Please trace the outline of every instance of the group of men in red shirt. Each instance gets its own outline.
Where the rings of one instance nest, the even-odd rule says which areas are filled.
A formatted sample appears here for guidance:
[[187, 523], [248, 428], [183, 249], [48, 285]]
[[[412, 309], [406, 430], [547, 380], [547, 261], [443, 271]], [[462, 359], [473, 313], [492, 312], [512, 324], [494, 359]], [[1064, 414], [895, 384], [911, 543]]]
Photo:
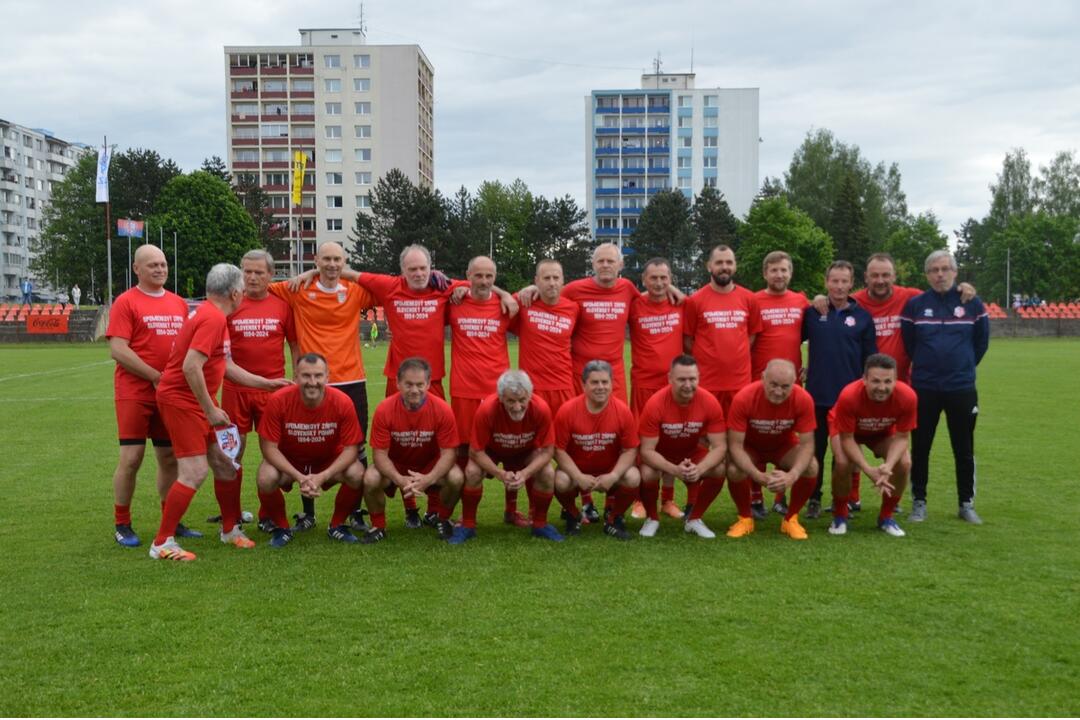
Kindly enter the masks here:
[[[473, 258], [464, 281], [442, 286], [433, 280], [429, 252], [412, 245], [401, 254], [401, 277], [348, 270], [340, 245], [325, 242], [318, 250], [317, 272], [301, 282], [271, 284], [272, 259], [261, 250], [245, 255], [243, 267], [216, 265], [207, 278], [207, 299], [188, 319], [185, 303], [163, 289], [167, 268], [159, 249], [143, 245], [134, 261], [140, 284], [117, 299], [107, 331], [117, 365], [116, 395], [121, 457], [115, 478], [117, 542], [137, 546], [128, 508], [147, 436], [158, 454], [163, 518], [151, 550], [152, 558], [193, 559], [175, 540], [193, 532], [180, 522], [195, 491], [213, 468], [224, 542], [241, 548], [254, 545], [240, 527], [239, 481], [247, 431], [258, 429], [263, 459], [257, 475], [260, 523], [278, 548], [315, 523], [312, 499], [339, 483], [328, 535], [339, 542], [378, 542], [386, 538], [385, 498], [401, 490], [408, 528], [427, 523], [453, 545], [476, 538], [476, 514], [486, 476], [500, 479], [505, 489], [504, 519], [548, 540], [563, 539], [546, 518], [552, 499], [559, 499], [568, 535], [602, 519], [605, 534], [628, 540], [622, 516], [632, 504], [645, 521], [639, 534], [651, 538], [659, 529], [658, 502], [665, 513], [683, 518], [686, 532], [714, 538], [702, 518], [726, 482], [739, 515], [727, 535], [748, 536], [763, 513], [762, 488], [775, 494], [785, 535], [805, 539], [797, 514], [812, 492], [818, 467], [813, 455], [814, 406], [799, 382], [804, 295], [788, 290], [793, 268], [786, 253], [771, 253], [762, 265], [768, 288], [755, 294], [735, 283], [735, 253], [721, 245], [708, 256], [709, 283], [686, 299], [673, 287], [667, 260], [649, 260], [642, 275], [644, 294], [620, 275], [622, 256], [616, 245], [602, 244], [593, 253], [594, 276], [563, 285], [562, 266], [548, 259], [539, 263], [534, 284], [512, 297], [495, 287], [496, 269], [491, 258]], [[865, 377], [846, 387], [834, 411], [834, 511], [848, 499], [835, 474], [861, 469], [888, 498], [899, 498], [907, 469], [908, 395], [895, 380], [907, 363], [901, 349], [880, 344], [895, 356], [867, 364]], [[358, 330], [361, 310], [382, 305], [393, 337], [386, 365], [387, 391], [372, 420], [372, 464], [365, 463], [367, 401]], [[866, 305], [885, 329], [898, 293], [889, 276], [873, 274], [887, 258], [875, 255], [867, 270]], [[298, 485], [306, 508], [290, 528], [282, 494]], [[451, 336], [450, 404], [442, 399], [444, 325]], [[510, 370], [506, 333], [519, 336], [519, 370]], [[631, 340], [630, 404], [622, 355], [627, 331]], [[687, 483], [687, 509], [674, 504], [673, 479]], [[885, 460], [875, 469], [856, 452], [861, 442]], [[903, 534], [891, 519], [894, 501], [878, 522], [890, 534]], [[296, 359], [293, 383], [285, 379], [284, 344]], [[517, 512], [517, 492], [526, 488], [529, 515]], [[428, 514], [421, 520], [415, 501], [427, 495]], [[608, 496], [602, 513], [592, 500], [595, 491]], [[463, 519], [456, 527], [450, 518], [460, 499]], [[371, 514], [371, 528], [362, 522], [361, 498]], [[226, 376], [221, 408], [214, 398]], [[219, 429], [235, 423], [233, 436]]]

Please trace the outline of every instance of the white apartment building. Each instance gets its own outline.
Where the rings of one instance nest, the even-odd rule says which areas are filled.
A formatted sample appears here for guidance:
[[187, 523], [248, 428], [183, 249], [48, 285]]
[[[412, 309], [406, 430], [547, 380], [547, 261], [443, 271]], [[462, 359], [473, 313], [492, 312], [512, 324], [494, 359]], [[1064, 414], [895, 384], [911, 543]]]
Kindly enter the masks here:
[[593, 238], [621, 243], [635, 230], [638, 218], [651, 196], [663, 189], [679, 188], [690, 200], [708, 184], [721, 190], [734, 215], [745, 217], [758, 190], [759, 154], [759, 92], [757, 88], [695, 88], [693, 73], [660, 73], [642, 75], [640, 90], [595, 90], [585, 98], [585, 120], [587, 208]]
[[[361, 29], [301, 29], [299, 46], [225, 46], [227, 162], [234, 177], [244, 173], [257, 175], [260, 185], [270, 194], [276, 216], [290, 224], [289, 237], [298, 239], [305, 263], [313, 260], [317, 242], [334, 239], [346, 245], [358, 211], [370, 206], [369, 193], [377, 180], [395, 167], [420, 186], [434, 187], [433, 67], [418, 45], [368, 45]], [[299, 208], [291, 203], [293, 152], [304, 151], [307, 162]]]
[[34, 284], [34, 292], [53, 299], [56, 289], [52, 288], [48, 278], [34, 278], [28, 266], [33, 255], [33, 246], [41, 230], [45, 206], [50, 200], [53, 183], [61, 181], [83, 153], [92, 151], [87, 146], [58, 139], [48, 130], [28, 128], [0, 119], [0, 134], [3, 144], [3, 154], [0, 158], [0, 301], [8, 302], [21, 300], [19, 285], [23, 277], [30, 277]]

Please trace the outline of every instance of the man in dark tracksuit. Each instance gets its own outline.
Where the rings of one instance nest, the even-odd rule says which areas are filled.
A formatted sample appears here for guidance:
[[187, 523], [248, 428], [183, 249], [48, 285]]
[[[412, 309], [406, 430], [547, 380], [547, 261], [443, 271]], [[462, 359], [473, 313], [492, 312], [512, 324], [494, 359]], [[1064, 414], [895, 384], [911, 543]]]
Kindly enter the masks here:
[[975, 482], [974, 433], [978, 412], [976, 384], [976, 367], [986, 352], [989, 340], [989, 323], [987, 311], [977, 297], [964, 304], [956, 285], [957, 267], [955, 259], [949, 251], [941, 250], [930, 254], [925, 263], [925, 270], [931, 289], [910, 300], [905, 306], [901, 319], [903, 341], [913, 365], [912, 384], [918, 396], [918, 426], [913, 434], [912, 482], [913, 506], [909, 521], [920, 522], [927, 518], [927, 489], [930, 452], [941, 412], [945, 412], [954, 458], [960, 518], [973, 524], [982, 524], [974, 509]]
[[877, 352], [875, 324], [869, 312], [860, 306], [849, 295], [854, 281], [854, 270], [849, 262], [840, 260], [833, 263], [826, 272], [828, 311], [823, 316], [813, 307], [806, 308], [803, 315], [802, 338], [808, 341], [807, 388], [814, 401], [817, 426], [815, 432], [815, 454], [819, 468], [816, 487], [807, 507], [806, 517], [812, 519], [820, 516], [823, 479], [825, 474], [824, 458], [829, 438], [827, 417], [840, 392], [846, 385], [862, 376], [866, 358]]

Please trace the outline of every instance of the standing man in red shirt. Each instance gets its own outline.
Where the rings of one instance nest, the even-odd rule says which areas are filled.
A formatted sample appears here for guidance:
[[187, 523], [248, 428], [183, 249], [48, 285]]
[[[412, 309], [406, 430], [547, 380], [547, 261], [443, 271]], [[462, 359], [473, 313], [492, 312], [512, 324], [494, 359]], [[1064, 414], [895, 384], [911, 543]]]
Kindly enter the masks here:
[[257, 481], [260, 501], [273, 525], [270, 547], [282, 547], [292, 541], [292, 531], [289, 527], [282, 490], [290, 490], [296, 483], [304, 496], [319, 496], [324, 488], [340, 483], [328, 532], [330, 539], [352, 544], [358, 541], [345, 522], [362, 497], [364, 467], [358, 460], [358, 449], [364, 438], [351, 400], [343, 391], [327, 386], [330, 371], [324, 357], [315, 353], [298, 356], [295, 368], [295, 383], [273, 393], [265, 406], [259, 426], [260, 444], [263, 460], [258, 469]]
[[[710, 252], [706, 263], [711, 281], [692, 295], [687, 301], [684, 311], [684, 350], [701, 361], [700, 385], [718, 399], [727, 418], [734, 394], [751, 382], [751, 349], [762, 326], [759, 308], [752, 292], [734, 282], [737, 266], [734, 250], [722, 244]], [[694, 506], [696, 489], [688, 488], [688, 505]], [[736, 483], [729, 483], [729, 494], [737, 489]]]
[[[107, 333], [111, 357], [116, 363], [114, 375], [114, 392], [119, 444], [119, 461], [113, 475], [115, 539], [121, 546], [138, 547], [142, 542], [132, 528], [130, 508], [138, 474], [145, 452], [146, 439], [151, 439], [157, 461], [157, 488], [162, 504], [176, 478], [177, 466], [169, 436], [156, 405], [155, 390], [167, 363], [174, 339], [179, 333], [188, 312], [186, 301], [164, 288], [168, 275], [168, 263], [160, 248], [147, 244], [136, 249], [133, 262], [137, 285], [118, 296], [110, 309]], [[176, 533], [182, 537], [202, 537], [201, 533], [191, 530], [178, 523]]]
[[[690, 355], [678, 355], [671, 363], [668, 377], [669, 385], [657, 391], [646, 403], [639, 415], [639, 427], [642, 483], [640, 493], [648, 516], [639, 533], [644, 537], [654, 537], [659, 528], [657, 505], [660, 477], [681, 477], [687, 485], [705, 483], [709, 486], [697, 495], [703, 509], [719, 491], [724, 483], [724, 459], [726, 451], [725, 422], [720, 404], [712, 394], [698, 389], [699, 379], [698, 362]], [[715, 537], [699, 517], [686, 522], [684, 530], [707, 538]]]
[[[215, 491], [222, 517], [220, 541], [241, 548], [250, 548], [255, 545], [243, 532], [239, 524], [240, 504], [235, 482], [235, 466], [219, 445], [216, 432], [230, 426], [230, 417], [216, 403], [216, 396], [226, 372], [230, 353], [227, 317], [236, 311], [243, 299], [243, 274], [236, 266], [222, 263], [212, 267], [206, 278], [207, 298], [185, 322], [175, 342], [156, 394], [157, 404], [172, 441], [178, 467], [178, 478], [169, 491], [164, 505], [161, 523], [149, 553], [151, 558], [184, 561], [195, 560], [195, 555], [181, 548], [175, 539], [176, 527], [211, 467], [214, 471]], [[236, 367], [235, 378], [244, 384], [259, 385], [259, 379]]]
[[[244, 297], [239, 308], [228, 320], [231, 354], [234, 363], [254, 374], [269, 378], [282, 378], [286, 376], [284, 346], [288, 344], [292, 358], [300, 357], [290, 304], [268, 291], [274, 270], [274, 258], [265, 250], [256, 249], [247, 252], [240, 261], [244, 279]], [[222, 388], [221, 406], [235, 424], [240, 435], [240, 448], [235, 461], [241, 466], [236, 471], [237, 492], [242, 488], [243, 469], [242, 464], [247, 444], [247, 434], [257, 428], [272, 391], [238, 384], [226, 376]], [[261, 505], [259, 513], [260, 527], [269, 531], [269, 518]], [[209, 522], [221, 522], [219, 517], [209, 518]]]
[[546, 519], [554, 491], [555, 473], [551, 463], [554, 453], [554, 431], [550, 409], [541, 398], [534, 396], [532, 382], [523, 370], [507, 370], [497, 380], [497, 392], [484, 399], [475, 415], [470, 446], [470, 459], [465, 471], [465, 483], [462, 493], [462, 525], [454, 529], [450, 544], [461, 544], [475, 537], [476, 513], [483, 491], [484, 477], [493, 477], [515, 491], [524, 485], [530, 498], [532, 536], [560, 542], [564, 539]]
[[[683, 307], [672, 303], [669, 294], [671, 283], [670, 263], [664, 258], [654, 258], [645, 263], [642, 275], [642, 283], [646, 289], [646, 294], [637, 296], [632, 303], [629, 318], [631, 350], [631, 410], [638, 419], [649, 398], [668, 385], [672, 361], [683, 353]], [[683, 518], [682, 510], [674, 501], [674, 476], [663, 473], [661, 495], [662, 511], [674, 518]], [[631, 510], [632, 517], [645, 518], [647, 513], [642, 501], [635, 501]]]
[[[815, 407], [811, 395], [797, 384], [794, 364], [787, 360], [774, 358], [767, 365], [761, 381], [755, 382], [740, 391], [733, 401], [728, 419], [728, 476], [732, 488], [738, 488], [739, 519], [729, 532], [729, 537], [753, 533], [754, 521], [749, 511], [749, 491], [747, 479], [773, 492], [791, 492], [791, 502], [779, 529], [793, 540], [805, 540], [808, 536], [798, 520], [798, 514], [813, 492], [816, 484], [818, 464], [814, 456]], [[774, 470], [764, 471], [771, 462]]]
[[605, 360], [593, 360], [585, 364], [582, 380], [585, 393], [562, 406], [555, 420], [556, 495], [567, 513], [566, 534], [575, 535], [580, 533], [581, 517], [576, 508], [576, 498], [579, 492], [604, 491], [612, 501], [605, 511], [604, 533], [619, 540], [628, 540], [632, 537], [625, 529], [622, 516], [635, 497], [640, 483], [640, 473], [634, 464], [639, 443], [635, 422], [625, 402], [612, 395], [612, 368]]
[[371, 445], [373, 449], [373, 462], [364, 475], [364, 491], [373, 526], [360, 540], [366, 544], [380, 542], [386, 538], [385, 499], [399, 489], [406, 496], [420, 496], [433, 487], [440, 492], [439, 516], [436, 526], [440, 539], [448, 540], [454, 531], [450, 518], [464, 482], [464, 475], [455, 463], [459, 436], [452, 411], [445, 401], [430, 392], [431, 367], [424, 358], [407, 358], [399, 367], [396, 385], [400, 390], [379, 403], [372, 420]]
[[[802, 314], [809, 302], [803, 293], [790, 290], [789, 285], [793, 275], [793, 265], [789, 254], [782, 251], [774, 251], [767, 254], [763, 261], [763, 275], [766, 282], [766, 288], [755, 293], [761, 317], [761, 331], [756, 338], [751, 351], [751, 378], [760, 378], [768, 362], [775, 358], [787, 359], [795, 365], [797, 379], [802, 369], [802, 340], [801, 336]], [[761, 492], [761, 486], [754, 484], [752, 491], [752, 512], [755, 519], [763, 519], [767, 516]], [[785, 497], [779, 494], [774, 497], [773, 511], [781, 515], [787, 515], [787, 505]]]
[[[852, 469], [861, 469], [883, 495], [877, 526], [890, 536], [902, 538], [905, 534], [892, 516], [905, 488], [911, 471], [910, 434], [917, 424], [917, 395], [908, 384], [897, 380], [897, 361], [888, 354], [873, 354], [867, 359], [863, 377], [847, 385], [841, 392], [828, 417], [830, 437], [834, 460], [832, 482], [834, 520], [829, 529], [830, 534], [841, 535], [847, 531], [849, 485]], [[859, 445], [868, 447], [883, 462], [875, 467], [866, 459]]]

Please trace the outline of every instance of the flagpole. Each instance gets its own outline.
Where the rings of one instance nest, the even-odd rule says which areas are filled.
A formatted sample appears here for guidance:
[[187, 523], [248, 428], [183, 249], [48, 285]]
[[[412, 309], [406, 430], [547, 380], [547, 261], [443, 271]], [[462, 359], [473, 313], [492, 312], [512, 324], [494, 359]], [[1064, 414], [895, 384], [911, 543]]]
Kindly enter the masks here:
[[[107, 257], [107, 280], [108, 286], [107, 299], [107, 304], [110, 308], [113, 299], [112, 288], [112, 266], [111, 243], [111, 204], [107, 199], [106, 204], [106, 223]], [[107, 152], [107, 136], [103, 136], [103, 152]]]

